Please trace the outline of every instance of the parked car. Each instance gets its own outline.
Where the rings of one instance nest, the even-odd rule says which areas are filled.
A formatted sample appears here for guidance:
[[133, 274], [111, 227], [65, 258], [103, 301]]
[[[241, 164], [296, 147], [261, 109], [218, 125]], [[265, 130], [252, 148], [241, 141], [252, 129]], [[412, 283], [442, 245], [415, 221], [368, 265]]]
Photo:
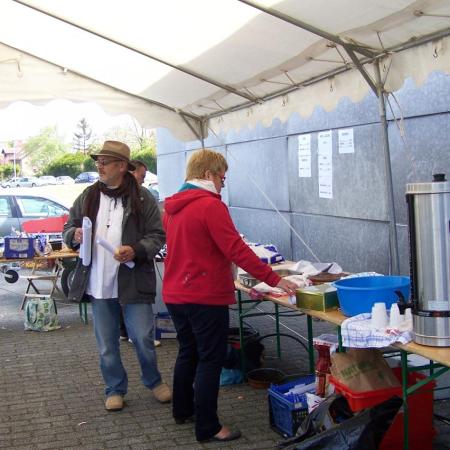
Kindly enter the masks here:
[[75, 182], [75, 181], [72, 177], [68, 176], [59, 176], [56, 178], [57, 184], [74, 184]]
[[[69, 215], [69, 208], [50, 197], [42, 195], [26, 194], [0, 193], [0, 236], [10, 235], [13, 228], [18, 231], [40, 232], [42, 231], [50, 235], [50, 240], [61, 240], [61, 236], [63, 228], [64, 220], [54, 220]], [[24, 227], [24, 223], [38, 219], [46, 219], [36, 222], [34, 231], [30, 225]]]
[[43, 186], [44, 185], [55, 185], [57, 184], [57, 180], [56, 177], [50, 175], [48, 176], [43, 176], [39, 177], [39, 179]]
[[149, 184], [149, 185], [158, 183], [157, 175], [149, 171], [146, 171], [146, 174], [144, 179], [144, 183], [145, 185]]
[[92, 183], [98, 180], [99, 177], [97, 172], [81, 172], [75, 179], [75, 183]]
[[4, 189], [5, 188], [15, 187], [17, 182], [21, 177], [14, 177], [12, 178], [11, 178], [2, 182], [1, 185]]
[[43, 184], [39, 178], [35, 177], [20, 177], [18, 178], [12, 179], [10, 183], [9, 182], [7, 187], [31, 187], [42, 186]]
[[157, 201], [159, 201], [159, 188], [157, 183], [155, 184], [150, 184], [147, 188], [152, 195], [154, 196]]

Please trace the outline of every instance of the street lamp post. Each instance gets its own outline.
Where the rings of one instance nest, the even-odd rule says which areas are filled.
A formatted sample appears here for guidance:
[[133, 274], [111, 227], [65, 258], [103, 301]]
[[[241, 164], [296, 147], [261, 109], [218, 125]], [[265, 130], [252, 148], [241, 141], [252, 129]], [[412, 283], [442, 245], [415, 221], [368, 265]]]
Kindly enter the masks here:
[[13, 151], [13, 166], [14, 174], [14, 178], [16, 178], [16, 148], [14, 144]]

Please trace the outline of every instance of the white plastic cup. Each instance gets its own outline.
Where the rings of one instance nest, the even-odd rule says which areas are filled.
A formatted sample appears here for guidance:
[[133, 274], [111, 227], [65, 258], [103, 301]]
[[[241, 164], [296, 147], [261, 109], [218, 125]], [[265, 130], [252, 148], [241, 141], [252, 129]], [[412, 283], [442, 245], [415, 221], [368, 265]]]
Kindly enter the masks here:
[[395, 303], [390, 307], [390, 312], [389, 327], [394, 329], [398, 329], [400, 326], [402, 322], [403, 316], [401, 316], [400, 311], [397, 304]]
[[371, 320], [371, 328], [374, 330], [382, 330], [386, 328], [388, 323], [388, 319], [385, 302], [378, 302], [373, 305], [372, 309]]
[[404, 320], [407, 322], [411, 322], [411, 324], [413, 320], [412, 317], [412, 312], [411, 308], [406, 308], [405, 311], [405, 316]]

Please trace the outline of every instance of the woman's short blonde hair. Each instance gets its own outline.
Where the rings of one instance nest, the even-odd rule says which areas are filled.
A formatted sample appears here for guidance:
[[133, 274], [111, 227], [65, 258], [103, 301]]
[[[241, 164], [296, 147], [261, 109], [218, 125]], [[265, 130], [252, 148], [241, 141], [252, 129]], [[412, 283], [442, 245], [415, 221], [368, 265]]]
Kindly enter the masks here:
[[228, 170], [228, 165], [225, 158], [221, 153], [213, 151], [209, 149], [202, 149], [193, 153], [188, 162], [186, 170], [186, 181], [193, 179], [204, 179], [207, 170], [211, 171], [215, 175]]

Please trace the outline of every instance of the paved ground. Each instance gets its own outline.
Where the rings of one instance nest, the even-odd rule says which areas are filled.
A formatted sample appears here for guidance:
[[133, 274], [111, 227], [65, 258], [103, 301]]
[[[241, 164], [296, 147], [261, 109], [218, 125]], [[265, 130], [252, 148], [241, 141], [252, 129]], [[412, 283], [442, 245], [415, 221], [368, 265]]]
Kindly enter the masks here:
[[[130, 378], [127, 406], [122, 412], [108, 413], [103, 409], [103, 386], [98, 368], [96, 347], [91, 324], [86, 326], [79, 321], [77, 306], [58, 301], [61, 330], [45, 333], [25, 332], [19, 307], [24, 286], [22, 281], [10, 286], [0, 279], [0, 390], [3, 394], [0, 412], [0, 449], [7, 449], [205, 449], [209, 448], [238, 449], [272, 449], [281, 438], [269, 428], [266, 391], [254, 389], [245, 384], [221, 388], [219, 403], [220, 416], [224, 423], [242, 428], [243, 438], [231, 444], [197, 444], [191, 425], [175, 425], [170, 415], [170, 406], [158, 404], [147, 389], [139, 382], [139, 371], [132, 344], [122, 342], [123, 358]], [[283, 338], [283, 344], [286, 350], [281, 361], [271, 358], [274, 354], [274, 341], [264, 340], [267, 351], [266, 366], [282, 368], [287, 374], [302, 372], [307, 368], [307, 353], [294, 340]], [[159, 365], [165, 379], [169, 384], [176, 353], [176, 341], [164, 340], [158, 351]], [[434, 421], [439, 434], [434, 443], [434, 449], [450, 449], [450, 426]], [[284, 317], [282, 322], [289, 328], [282, 328], [286, 332], [292, 334], [291, 330], [305, 335], [305, 318]], [[267, 317], [250, 319], [259, 329], [272, 330], [273, 319]], [[435, 411], [450, 416], [447, 401], [435, 404]], [[333, 329], [327, 324], [315, 322], [315, 333], [327, 332]]]

